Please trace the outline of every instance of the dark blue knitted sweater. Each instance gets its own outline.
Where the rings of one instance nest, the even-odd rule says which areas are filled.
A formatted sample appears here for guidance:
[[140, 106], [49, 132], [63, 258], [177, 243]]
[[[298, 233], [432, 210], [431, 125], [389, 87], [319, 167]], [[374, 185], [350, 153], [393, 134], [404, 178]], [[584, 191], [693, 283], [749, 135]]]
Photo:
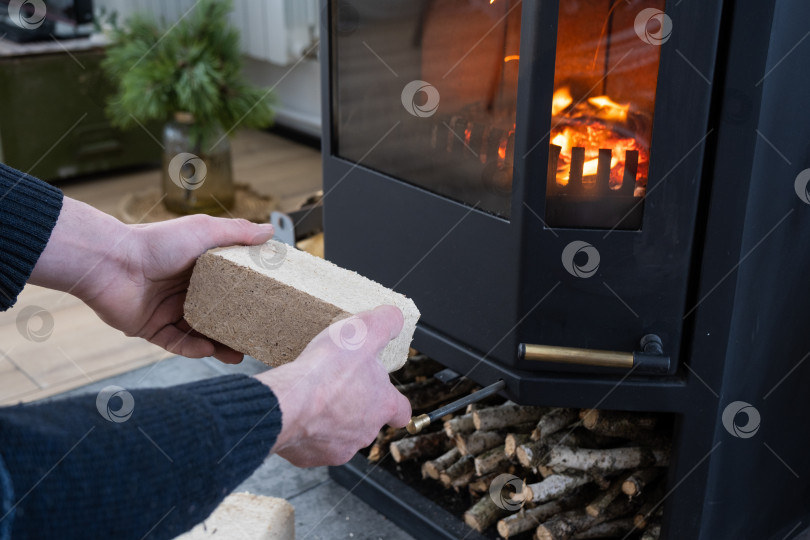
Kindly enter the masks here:
[[[235, 375], [164, 389], [131, 390], [134, 406], [131, 418], [119, 423], [106, 420], [98, 411], [95, 394], [39, 404], [0, 408], [0, 540], [28, 538], [116, 538], [172, 538], [206, 518], [221, 500], [265, 460], [281, 428], [281, 415], [275, 395], [265, 386], [252, 378]], [[17, 298], [49, 238], [63, 204], [61, 191], [0, 163], [0, 310], [8, 309]], [[120, 402], [110, 404], [112, 411], [120, 408]]]

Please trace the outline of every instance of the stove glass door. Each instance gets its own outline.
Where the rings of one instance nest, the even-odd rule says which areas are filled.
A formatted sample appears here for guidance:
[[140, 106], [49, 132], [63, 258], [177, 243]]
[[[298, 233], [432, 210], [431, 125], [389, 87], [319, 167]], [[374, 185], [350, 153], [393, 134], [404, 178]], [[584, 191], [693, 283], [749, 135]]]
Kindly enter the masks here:
[[354, 0], [332, 2], [333, 97], [333, 147], [339, 157], [503, 218], [509, 218], [511, 206], [521, 14], [520, 0], [443, 0], [439, 2]]

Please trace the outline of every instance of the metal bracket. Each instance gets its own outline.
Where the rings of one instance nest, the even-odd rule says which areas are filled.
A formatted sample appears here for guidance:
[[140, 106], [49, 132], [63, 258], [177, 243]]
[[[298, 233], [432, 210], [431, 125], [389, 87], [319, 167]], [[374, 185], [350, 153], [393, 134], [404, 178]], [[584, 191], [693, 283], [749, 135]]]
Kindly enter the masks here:
[[270, 222], [275, 227], [274, 239], [289, 245], [295, 246], [295, 229], [293, 221], [291, 217], [284, 213], [276, 211], [272, 211], [270, 218]]

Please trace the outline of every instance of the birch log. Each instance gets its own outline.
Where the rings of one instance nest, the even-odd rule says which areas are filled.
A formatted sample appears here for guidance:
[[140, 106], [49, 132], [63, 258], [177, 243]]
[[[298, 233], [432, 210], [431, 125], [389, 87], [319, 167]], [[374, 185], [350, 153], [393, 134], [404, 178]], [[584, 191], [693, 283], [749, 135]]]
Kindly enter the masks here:
[[465, 512], [464, 517], [465, 523], [478, 532], [483, 532], [502, 517], [508, 514], [509, 511], [496, 505], [492, 498], [488, 494], [481, 497], [475, 505]]
[[507, 458], [511, 459], [516, 457], [517, 448], [521, 445], [528, 442], [530, 439], [530, 434], [514, 433], [508, 433], [504, 442], [504, 453]]
[[458, 460], [461, 455], [459, 451], [456, 447], [454, 447], [435, 459], [425, 462], [422, 467], [423, 478], [427, 477], [438, 480], [441, 473]]
[[662, 469], [654, 467], [642, 469], [631, 474], [624, 482], [622, 486], [622, 491], [630, 497], [635, 497], [641, 494], [645, 487], [657, 478], [661, 473]]
[[496, 432], [488, 431], [476, 431], [465, 436], [460, 434], [455, 437], [455, 442], [460, 452], [464, 455], [477, 455], [485, 451], [500, 445], [504, 443], [504, 436]]
[[531, 439], [537, 441], [541, 440], [551, 434], [564, 429], [577, 420], [578, 414], [576, 410], [565, 408], [554, 408], [541, 416], [531, 435]]
[[569, 494], [577, 488], [590, 482], [590, 478], [585, 475], [576, 475], [554, 474], [537, 483], [524, 485], [523, 500], [537, 504], [546, 502]]
[[418, 458], [433, 458], [446, 452], [453, 447], [453, 441], [447, 437], [444, 432], [435, 432], [426, 434], [409, 437], [391, 443], [390, 450], [392, 456], [397, 463]]
[[544, 410], [540, 407], [522, 406], [514, 404], [505, 404], [505, 405], [478, 410], [473, 412], [473, 419], [476, 429], [485, 431], [499, 429], [534, 421], [535, 423]]
[[628, 447], [608, 449], [587, 449], [558, 446], [550, 450], [546, 465], [551, 467], [562, 466], [571, 469], [607, 474], [640, 467], [657, 466], [668, 466], [669, 456], [668, 452], [661, 451], [640, 447]]
[[440, 473], [440, 480], [446, 489], [452, 487], [458, 490], [462, 486], [467, 484], [474, 475], [474, 460], [473, 456], [462, 456], [458, 461]]

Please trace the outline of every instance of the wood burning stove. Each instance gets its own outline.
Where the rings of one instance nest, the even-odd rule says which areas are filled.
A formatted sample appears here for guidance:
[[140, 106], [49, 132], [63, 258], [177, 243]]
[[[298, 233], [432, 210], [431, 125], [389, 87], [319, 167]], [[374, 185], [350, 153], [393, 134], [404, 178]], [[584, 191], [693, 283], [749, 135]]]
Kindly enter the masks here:
[[[809, 42], [803, 22], [810, 19], [810, 6], [799, 0], [684, 2], [672, 0], [473, 0], [405, 1], [337, 0], [323, 3], [324, 216], [327, 258], [413, 297], [423, 314], [413, 346], [483, 385], [503, 378], [509, 398], [524, 404], [675, 413], [679, 419], [666, 507], [666, 538], [781, 538], [808, 525], [810, 461], [805, 457], [810, 430], [800, 398], [810, 341], [810, 285], [804, 273], [810, 264], [810, 209], [804, 170], [810, 167]], [[734, 422], [752, 426], [756, 418], [731, 406], [746, 402], [762, 421], [759, 432], [739, 434]]]

